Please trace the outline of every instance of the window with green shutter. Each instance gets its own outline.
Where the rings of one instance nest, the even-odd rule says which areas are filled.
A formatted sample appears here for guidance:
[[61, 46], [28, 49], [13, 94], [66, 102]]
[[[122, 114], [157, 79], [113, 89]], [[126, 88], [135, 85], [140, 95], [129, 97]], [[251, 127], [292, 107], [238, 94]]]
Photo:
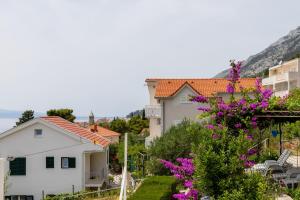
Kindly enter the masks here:
[[16, 158], [12, 161], [10, 161], [9, 165], [10, 171], [10, 175], [13, 176], [22, 175], [26, 175], [26, 158], [24, 157], [19, 157], [21, 158]]
[[76, 158], [74, 157], [62, 157], [61, 160], [61, 168], [65, 169], [72, 168], [76, 168]]
[[71, 157], [70, 159], [69, 157], [69, 168], [76, 168], [76, 158], [75, 157]]
[[46, 157], [46, 168], [54, 168], [54, 157]]

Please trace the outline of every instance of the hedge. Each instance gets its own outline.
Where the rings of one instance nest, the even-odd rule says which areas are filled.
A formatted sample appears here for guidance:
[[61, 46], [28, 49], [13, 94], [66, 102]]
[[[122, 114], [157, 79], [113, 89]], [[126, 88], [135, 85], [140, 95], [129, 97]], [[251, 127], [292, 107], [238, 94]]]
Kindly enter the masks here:
[[168, 200], [172, 199], [172, 194], [176, 193], [176, 180], [174, 177], [166, 176], [153, 176], [145, 179], [141, 186], [138, 189], [129, 199], [130, 200]]

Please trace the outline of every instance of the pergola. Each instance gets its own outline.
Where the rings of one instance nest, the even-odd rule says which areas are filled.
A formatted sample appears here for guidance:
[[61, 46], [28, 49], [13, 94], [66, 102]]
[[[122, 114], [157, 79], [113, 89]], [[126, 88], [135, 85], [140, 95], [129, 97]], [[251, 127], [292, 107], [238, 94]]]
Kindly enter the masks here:
[[258, 126], [262, 128], [264, 128], [268, 127], [273, 124], [278, 124], [279, 128], [280, 142], [280, 155], [282, 152], [282, 124], [287, 123], [293, 123], [300, 120], [300, 111], [265, 111], [265, 112], [255, 115], [256, 119], [257, 117]]

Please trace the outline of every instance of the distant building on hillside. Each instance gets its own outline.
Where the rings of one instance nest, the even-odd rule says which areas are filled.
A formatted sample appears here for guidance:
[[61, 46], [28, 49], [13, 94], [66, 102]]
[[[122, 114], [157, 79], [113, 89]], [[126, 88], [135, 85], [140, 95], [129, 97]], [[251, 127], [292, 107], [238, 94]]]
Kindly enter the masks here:
[[296, 59], [281, 63], [273, 67], [269, 68], [269, 77], [262, 80], [262, 83], [264, 87], [268, 88], [273, 90], [275, 96], [277, 96], [281, 97], [285, 96], [293, 89], [297, 87], [300, 87], [300, 59], [296, 57]]
[[[221, 79], [215, 78], [213, 79], [146, 79], [146, 83], [148, 87], [150, 100], [150, 104], [145, 107], [145, 111], [146, 117], [150, 119], [149, 128], [150, 132], [150, 136], [146, 138], [146, 146], [148, 146], [155, 137], [159, 137], [173, 125], [180, 123], [185, 118], [195, 121], [200, 112], [196, 109], [199, 107], [199, 103], [194, 103], [189, 100], [190, 96], [201, 95], [208, 97], [219, 97], [225, 100], [229, 98], [229, 96], [226, 92], [226, 87], [229, 82], [225, 79]], [[255, 87], [256, 78], [242, 78], [239, 85], [245, 88]]]
[[98, 125], [98, 121], [96, 122], [93, 112], [91, 112], [89, 116], [89, 122], [78, 122], [77, 124], [87, 129], [92, 132], [97, 134], [111, 141], [111, 144], [119, 143], [119, 139], [121, 135], [121, 134], [114, 131], [107, 129], [109, 128], [102, 127]]

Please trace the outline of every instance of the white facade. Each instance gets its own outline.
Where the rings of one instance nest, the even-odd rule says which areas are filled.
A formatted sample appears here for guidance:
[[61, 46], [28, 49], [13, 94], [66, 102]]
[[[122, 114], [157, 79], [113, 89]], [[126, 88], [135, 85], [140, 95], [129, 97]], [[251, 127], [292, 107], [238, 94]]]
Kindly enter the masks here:
[[[108, 149], [102, 147], [72, 133], [66, 131], [56, 126], [37, 118], [8, 131], [0, 135], [0, 156], [6, 160], [5, 169], [7, 174], [10, 168], [9, 163], [9, 159], [22, 157], [26, 158], [26, 175], [10, 175], [8, 178], [7, 191], [6, 196], [19, 195], [34, 196], [35, 200], [42, 199], [42, 195], [56, 194], [61, 193], [72, 193], [73, 187], [75, 192], [80, 191], [88, 187], [100, 187], [107, 175], [108, 167], [108, 162], [107, 158]], [[62, 168], [62, 157], [75, 158], [76, 164], [75, 168]], [[54, 168], [46, 168], [46, 157], [54, 157]], [[36, 129], [42, 130], [42, 134], [38, 136], [34, 133]]]
[[290, 61], [282, 63], [282, 64], [269, 68], [269, 77], [262, 80], [262, 83], [264, 87], [268, 88], [273, 90], [275, 96], [279, 96], [281, 97], [285, 96], [293, 89], [297, 87], [300, 87], [300, 59], [298, 58], [299, 59], [294, 59]]
[[[196, 108], [203, 107], [209, 107], [209, 103], [203, 103], [203, 104], [191, 102], [189, 97], [200, 95], [195, 91], [196, 90], [192, 87], [198, 84], [203, 90], [210, 88], [214, 88], [212, 91], [215, 96], [221, 98], [225, 101], [229, 101], [230, 95], [226, 91], [227, 79], [208, 81], [202, 78], [201, 84], [197, 82], [191, 81], [191, 85], [194, 82], [193, 86], [189, 85], [186, 81], [181, 85], [176, 85], [177, 80], [169, 81], [165, 81], [164, 85], [159, 85], [159, 79], [147, 79], [146, 82], [148, 87], [149, 93], [149, 100], [150, 104], [145, 107], [145, 113], [150, 122], [149, 124], [150, 136], [146, 138], [145, 145], [149, 146], [154, 139], [161, 136], [165, 132], [173, 126], [179, 124], [185, 119], [193, 121], [199, 121], [198, 116], [202, 113]], [[156, 96], [156, 89], [160, 87], [164, 87], [163, 92], [167, 91], [167, 95], [161, 95], [158, 91], [158, 96]], [[252, 79], [247, 81], [246, 87], [254, 87], [256, 79]], [[217, 85], [219, 80], [223, 86]], [[236, 95], [237, 99], [241, 94], [237, 93]]]
[[194, 103], [189, 100], [190, 96], [197, 95], [194, 90], [187, 85], [178, 91], [174, 96], [167, 98], [155, 98], [155, 82], [148, 82], [149, 95], [150, 99], [150, 105], [147, 105], [145, 108], [146, 117], [149, 118], [150, 124], [149, 122], [150, 136], [146, 138], [145, 146], [149, 146], [152, 141], [157, 137], [159, 137], [166, 131], [171, 127], [180, 123], [185, 119], [190, 119], [188, 120], [197, 121], [197, 116], [201, 113], [196, 109], [201, 105], [198, 103]]

